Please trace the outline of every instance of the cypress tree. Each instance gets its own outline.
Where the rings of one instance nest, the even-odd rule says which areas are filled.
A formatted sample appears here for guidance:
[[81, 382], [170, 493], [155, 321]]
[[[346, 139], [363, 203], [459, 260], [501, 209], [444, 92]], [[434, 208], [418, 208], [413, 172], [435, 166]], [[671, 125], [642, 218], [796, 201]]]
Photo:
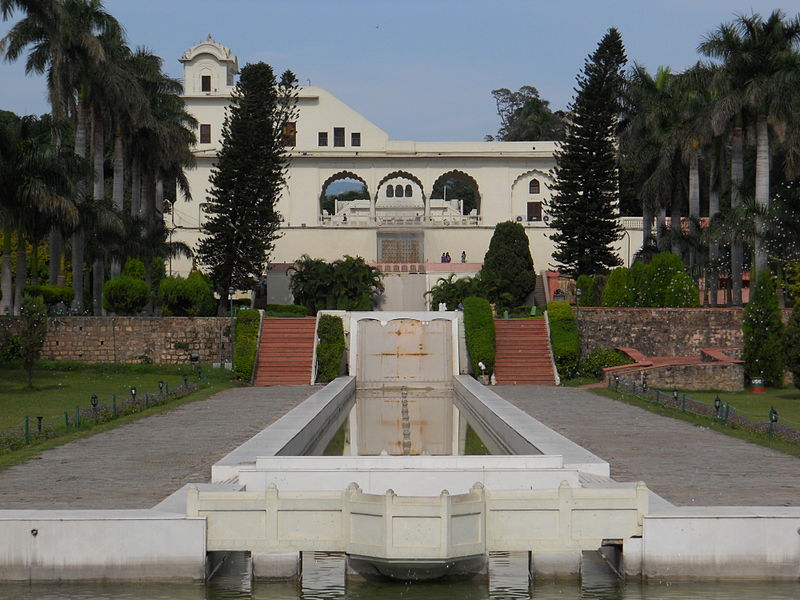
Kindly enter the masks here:
[[771, 274], [766, 270], [761, 270], [758, 275], [756, 288], [752, 292], [750, 300], [745, 307], [742, 326], [744, 343], [743, 359], [746, 379], [763, 376], [765, 385], [772, 387], [781, 387], [783, 383], [784, 358], [782, 345], [783, 339], [783, 327], [779, 302]]
[[575, 276], [583, 274], [591, 275], [605, 273], [609, 268], [621, 265], [621, 259], [613, 252], [611, 245], [621, 237], [622, 231], [616, 220], [619, 198], [615, 141], [615, 131], [618, 119], [623, 82], [622, 68], [627, 61], [620, 33], [612, 27], [600, 42], [596, 51], [586, 60], [583, 72], [577, 79], [576, 98], [570, 109], [565, 140], [555, 156], [556, 160], [554, 192], [548, 211], [552, 219], [551, 226], [558, 232], [549, 237], [555, 242], [556, 249], [553, 255], [562, 271]]
[[522, 305], [527, 297], [535, 288], [535, 276], [530, 249], [530, 243], [523, 226], [518, 223], [508, 221], [497, 224], [484, 259], [484, 263], [480, 273], [481, 286], [486, 297], [500, 308], [512, 308]]
[[243, 67], [226, 115], [222, 130], [222, 145], [210, 178], [209, 203], [207, 210], [210, 216], [202, 229], [207, 236], [200, 240], [197, 253], [200, 263], [209, 268], [209, 275], [221, 299], [219, 314], [224, 314], [229, 288], [251, 289], [263, 273], [270, 253], [279, 234], [279, 216], [274, 207], [285, 181], [288, 157], [284, 135], [285, 126], [296, 119], [297, 80], [292, 72], [286, 71], [277, 83], [271, 66], [260, 62]]

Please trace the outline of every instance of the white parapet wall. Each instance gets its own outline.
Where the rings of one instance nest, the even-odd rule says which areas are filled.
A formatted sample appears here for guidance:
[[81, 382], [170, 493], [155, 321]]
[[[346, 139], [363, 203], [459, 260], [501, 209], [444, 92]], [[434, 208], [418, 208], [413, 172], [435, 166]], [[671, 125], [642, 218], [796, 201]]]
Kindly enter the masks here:
[[93, 580], [137, 581], [189, 581], [205, 579], [206, 543], [206, 520], [146, 510], [2, 510], [0, 516], [0, 581], [70, 581]]

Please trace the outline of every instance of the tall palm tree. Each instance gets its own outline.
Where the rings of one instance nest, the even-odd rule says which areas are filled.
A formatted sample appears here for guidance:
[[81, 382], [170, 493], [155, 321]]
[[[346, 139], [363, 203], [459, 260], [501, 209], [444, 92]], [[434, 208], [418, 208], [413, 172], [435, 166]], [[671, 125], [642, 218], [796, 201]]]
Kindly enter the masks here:
[[[785, 125], [795, 109], [794, 98], [800, 83], [800, 56], [797, 51], [800, 40], [800, 16], [788, 20], [780, 10], [774, 10], [766, 20], [757, 14], [738, 17], [734, 22], [722, 25], [714, 32], [706, 36], [698, 49], [705, 55], [722, 61], [720, 90], [721, 96], [717, 106], [716, 121], [741, 122], [748, 114], [753, 116], [756, 134], [756, 154], [755, 201], [760, 208], [768, 209], [770, 190], [771, 129]], [[763, 244], [764, 224], [759, 218], [755, 242], [756, 270], [762, 270], [768, 267], [768, 254]], [[741, 156], [738, 148], [739, 140], [733, 139], [732, 144], [732, 188], [736, 189], [741, 173], [738, 167]]]

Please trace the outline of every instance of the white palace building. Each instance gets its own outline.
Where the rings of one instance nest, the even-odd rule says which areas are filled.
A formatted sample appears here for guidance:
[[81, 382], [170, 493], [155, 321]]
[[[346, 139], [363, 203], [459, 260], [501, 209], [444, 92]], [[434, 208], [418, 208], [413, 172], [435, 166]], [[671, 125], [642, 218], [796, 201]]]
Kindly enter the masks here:
[[[385, 272], [383, 309], [426, 309], [424, 292], [447, 274], [471, 275], [479, 270], [496, 223], [510, 220], [520, 222], [526, 229], [537, 272], [553, 267], [552, 245], [546, 207], [549, 200], [556, 142], [420, 142], [389, 139], [388, 134], [322, 88], [303, 85], [299, 90], [298, 117], [289, 134], [294, 137], [286, 189], [277, 203], [283, 236], [276, 243], [268, 279], [270, 302], [289, 302], [286, 268], [303, 254], [332, 261], [345, 255], [360, 256]], [[188, 172], [193, 201], [177, 202], [171, 214], [165, 215], [174, 240], [181, 240], [194, 247], [199, 237], [210, 173], [221, 145], [222, 124], [238, 70], [237, 56], [210, 37], [186, 51], [180, 59], [184, 66], [184, 97], [188, 111], [198, 120], [197, 168]], [[322, 200], [330, 184], [342, 180], [362, 182], [370, 198], [323, 206]], [[641, 218], [623, 218], [626, 233], [616, 249], [626, 266], [641, 243]], [[454, 178], [474, 190], [475, 206], [464, 206], [461, 198], [434, 197], [434, 187]], [[187, 274], [190, 263], [172, 262], [172, 273]], [[449, 253], [452, 263], [441, 263], [442, 253]]]

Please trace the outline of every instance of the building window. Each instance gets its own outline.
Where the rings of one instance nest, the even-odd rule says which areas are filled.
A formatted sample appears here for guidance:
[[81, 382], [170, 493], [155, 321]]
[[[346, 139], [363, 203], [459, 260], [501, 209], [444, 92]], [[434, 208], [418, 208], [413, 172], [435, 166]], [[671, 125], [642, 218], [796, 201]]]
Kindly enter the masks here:
[[297, 127], [296, 122], [287, 122], [284, 126], [282, 132], [283, 146], [295, 146], [296, 144]]
[[361, 145], [361, 134], [357, 132], [353, 132], [352, 134], [351, 132], [351, 146], [356, 147], [360, 147]]
[[201, 75], [201, 88], [202, 92], [211, 92], [211, 75]]
[[200, 124], [200, 143], [211, 143], [211, 124]]
[[333, 143], [334, 147], [345, 147], [345, 129], [342, 127], [334, 127], [333, 132]]
[[527, 202], [527, 222], [537, 221], [537, 222], [542, 220], [542, 202]]
[[539, 194], [540, 192], [540, 184], [538, 180], [536, 179], [532, 179], [529, 184], [529, 194]]
[[412, 186], [409, 184], [408, 183], [405, 187], [405, 196], [410, 198], [411, 197], [413, 192], [412, 190]]
[[403, 191], [403, 186], [399, 184], [398, 183], [395, 187], [395, 196], [399, 198], [401, 198], [404, 196]]
[[328, 146], [328, 132], [319, 132], [318, 135], [318, 145], [322, 147]]
[[394, 189], [392, 185], [388, 185], [386, 188], [386, 197], [389, 198], [393, 198], [394, 196]]

